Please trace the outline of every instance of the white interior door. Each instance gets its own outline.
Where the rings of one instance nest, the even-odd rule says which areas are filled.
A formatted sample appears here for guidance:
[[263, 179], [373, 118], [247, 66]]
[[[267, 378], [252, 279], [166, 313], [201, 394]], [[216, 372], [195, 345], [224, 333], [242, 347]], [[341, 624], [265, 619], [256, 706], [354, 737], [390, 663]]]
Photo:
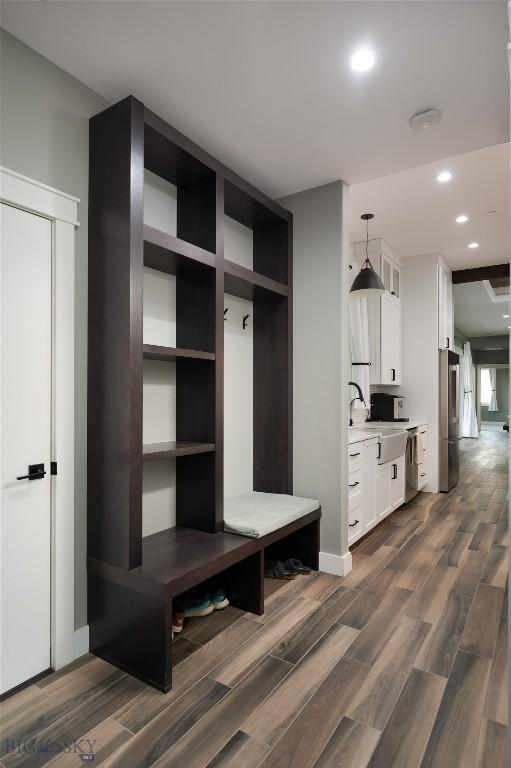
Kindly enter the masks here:
[[[0, 568], [1, 604], [0, 691], [4, 693], [50, 667], [50, 604], [51, 590], [50, 563], [51, 518], [50, 513], [51, 408], [52, 258], [52, 233], [50, 220], [1, 203], [1, 386], [2, 490], [0, 516], [1, 530], [1, 555]], [[16, 479], [29, 473], [29, 465], [44, 465], [44, 473], [32, 474], [34, 479]]]

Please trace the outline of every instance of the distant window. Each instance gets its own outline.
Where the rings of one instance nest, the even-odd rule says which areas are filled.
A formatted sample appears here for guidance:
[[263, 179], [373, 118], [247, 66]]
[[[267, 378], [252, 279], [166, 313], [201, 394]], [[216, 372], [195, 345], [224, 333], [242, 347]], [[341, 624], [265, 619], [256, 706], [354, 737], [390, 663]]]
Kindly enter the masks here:
[[491, 400], [492, 392], [489, 369], [481, 369], [480, 388], [480, 402], [481, 406], [489, 406]]

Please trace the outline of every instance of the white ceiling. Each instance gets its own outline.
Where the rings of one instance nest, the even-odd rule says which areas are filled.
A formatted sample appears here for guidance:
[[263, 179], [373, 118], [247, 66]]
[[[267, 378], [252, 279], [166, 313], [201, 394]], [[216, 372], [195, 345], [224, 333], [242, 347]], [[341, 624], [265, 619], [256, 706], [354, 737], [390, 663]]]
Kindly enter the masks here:
[[508, 325], [511, 325], [510, 320], [503, 318], [503, 314], [510, 314], [509, 302], [492, 302], [487, 290], [482, 282], [458, 284], [453, 286], [454, 312], [454, 326], [468, 337], [474, 337], [494, 335], [509, 335]]
[[[353, 242], [365, 238], [365, 226], [360, 219], [361, 213], [370, 212], [376, 216], [370, 225], [370, 237], [383, 237], [401, 257], [430, 253], [441, 253], [453, 270], [509, 262], [510, 225], [509, 221], [510, 201], [510, 167], [509, 144], [500, 144], [353, 186], [351, 192]], [[454, 175], [450, 182], [441, 184], [435, 179], [441, 170], [448, 170]], [[469, 215], [469, 222], [457, 225], [455, 218], [461, 214]], [[479, 248], [470, 250], [467, 246], [472, 241], [479, 242]]]
[[[338, 179], [355, 183], [509, 140], [509, 92], [506, 44], [509, 38], [506, 1], [410, 2], [85, 2], [4, 2], [2, 6], [2, 26], [110, 101], [117, 101], [130, 93], [269, 194], [276, 197]], [[373, 45], [378, 61], [373, 71], [362, 75], [350, 71], [349, 58], [354, 48], [365, 41]], [[407, 122], [412, 114], [434, 106], [444, 114], [440, 126], [426, 133], [413, 131]]]

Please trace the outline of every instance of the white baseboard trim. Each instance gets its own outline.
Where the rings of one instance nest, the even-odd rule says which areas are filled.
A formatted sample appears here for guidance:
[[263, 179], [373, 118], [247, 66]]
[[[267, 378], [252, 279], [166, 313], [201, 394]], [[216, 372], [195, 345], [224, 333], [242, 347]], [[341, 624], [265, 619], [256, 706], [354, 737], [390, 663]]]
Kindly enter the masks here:
[[89, 626], [85, 625], [79, 629], [74, 631], [74, 657], [75, 659], [89, 652]]
[[348, 551], [345, 555], [340, 556], [325, 552], [319, 552], [319, 570], [328, 573], [339, 576], [346, 576], [352, 569], [352, 557], [351, 552]]

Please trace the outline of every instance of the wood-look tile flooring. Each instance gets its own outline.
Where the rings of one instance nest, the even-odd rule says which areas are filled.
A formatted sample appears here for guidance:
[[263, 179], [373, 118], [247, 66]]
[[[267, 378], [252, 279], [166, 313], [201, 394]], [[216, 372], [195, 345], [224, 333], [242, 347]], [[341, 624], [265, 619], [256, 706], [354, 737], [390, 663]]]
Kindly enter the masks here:
[[0, 761], [5, 768], [51, 766], [57, 768], [84, 765], [78, 753], [56, 754], [49, 751], [7, 752], [7, 739], [18, 739], [33, 746], [87, 740], [93, 742], [94, 765], [155, 768], [396, 768], [499, 768], [506, 765], [507, 683], [508, 436], [503, 433], [484, 433], [478, 441], [463, 441], [460, 483], [449, 496], [423, 494], [380, 525], [353, 553], [354, 570], [344, 579], [320, 573], [288, 583], [269, 582], [266, 614], [256, 618], [233, 608], [189, 623], [174, 645], [176, 662], [173, 690], [165, 696], [90, 655], [5, 701], [1, 706], [2, 734]]

